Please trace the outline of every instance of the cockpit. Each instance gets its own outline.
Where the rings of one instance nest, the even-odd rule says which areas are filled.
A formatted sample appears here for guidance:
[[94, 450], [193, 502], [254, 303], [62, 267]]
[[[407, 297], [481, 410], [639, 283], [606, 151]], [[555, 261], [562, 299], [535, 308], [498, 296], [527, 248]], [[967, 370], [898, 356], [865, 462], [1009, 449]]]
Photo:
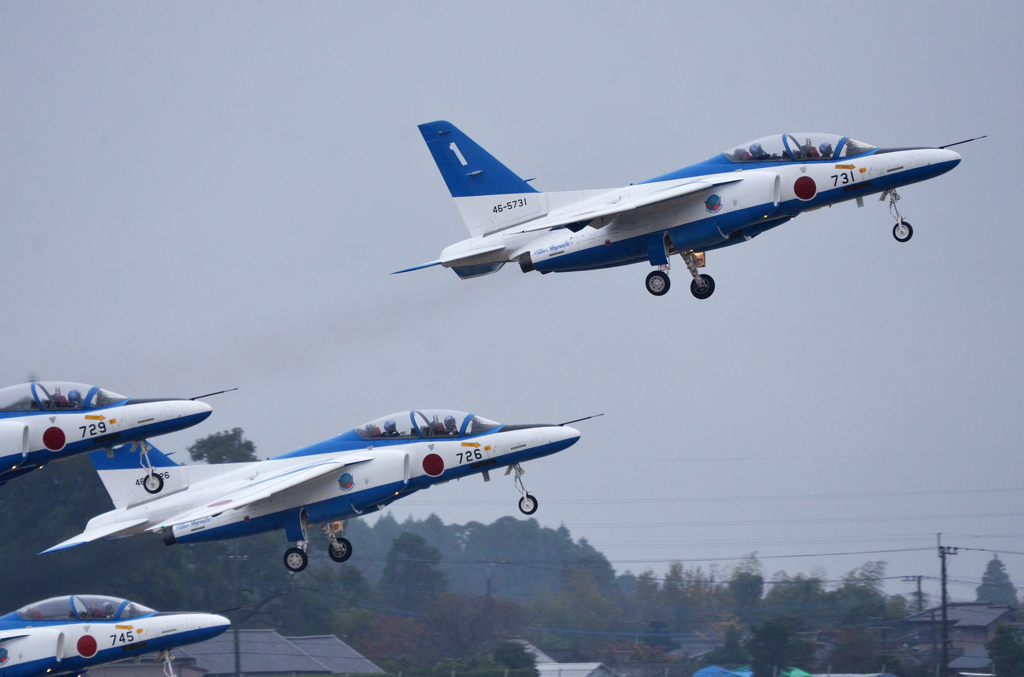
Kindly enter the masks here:
[[850, 138], [831, 134], [815, 133], [787, 133], [763, 138], [745, 144], [723, 153], [724, 157], [733, 162], [740, 163], [764, 162], [764, 163], [829, 161], [862, 155], [876, 149], [876, 147]]
[[76, 595], [51, 598], [22, 607], [16, 613], [22, 619], [28, 621], [101, 621], [124, 620], [155, 613], [154, 610], [140, 604], [114, 597], [91, 595]]
[[90, 385], [68, 382], [31, 382], [0, 389], [0, 412], [72, 411], [77, 410], [102, 408], [128, 399], [127, 397]]
[[354, 431], [364, 440], [375, 440], [400, 439], [405, 440], [468, 437], [478, 435], [498, 427], [500, 424], [466, 412], [446, 410], [414, 410], [394, 414], [380, 418], [358, 427]]

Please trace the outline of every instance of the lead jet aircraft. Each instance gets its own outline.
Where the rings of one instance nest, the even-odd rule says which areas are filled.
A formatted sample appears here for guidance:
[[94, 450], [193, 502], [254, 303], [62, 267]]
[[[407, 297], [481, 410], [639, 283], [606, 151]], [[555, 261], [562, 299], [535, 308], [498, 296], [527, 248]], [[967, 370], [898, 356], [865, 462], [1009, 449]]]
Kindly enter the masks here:
[[[147, 438], [178, 431], [196, 425], [207, 418], [213, 410], [208, 404], [190, 399], [133, 399], [90, 385], [65, 382], [31, 382], [0, 389], [0, 485], [42, 467], [52, 461], [128, 443], [142, 452], [134, 458], [146, 468]], [[148, 473], [144, 488], [151, 493], [159, 492], [161, 481], [154, 473]]]
[[506, 467], [505, 476], [513, 472], [515, 484], [521, 495], [518, 508], [526, 515], [536, 512], [539, 502], [523, 486], [521, 462], [563, 451], [577, 441], [581, 433], [568, 425], [503, 425], [465, 412], [438, 410], [403, 411], [371, 422], [320, 443], [260, 462], [179, 466], [154, 448], [149, 451], [150, 461], [163, 480], [161, 492], [152, 496], [138, 491], [142, 478], [137, 464], [123, 446], [112, 453], [94, 452], [90, 457], [116, 509], [90, 519], [84, 532], [44, 552], [52, 552], [108, 537], [121, 537], [150, 532], [160, 533], [167, 545], [234, 538], [284, 528], [287, 539], [297, 543], [283, 554], [286, 567], [295, 573], [307, 566], [307, 527], [318, 524], [329, 541], [328, 554], [339, 563], [351, 557], [352, 543], [339, 536], [344, 520], [371, 513], [417, 491], [476, 473], [489, 482], [491, 470]]
[[914, 230], [896, 209], [897, 188], [932, 178], [952, 170], [962, 158], [947, 146], [936, 148], [879, 148], [844, 136], [816, 133], [777, 134], [738, 146], [705, 161], [623, 188], [540, 193], [449, 122], [438, 121], [418, 126], [472, 237], [445, 248], [438, 260], [396, 272], [402, 273], [438, 265], [453, 269], [463, 280], [497, 272], [506, 262], [517, 261], [523, 272], [566, 272], [598, 269], [642, 262], [658, 267], [645, 278], [648, 291], [658, 297], [669, 291], [669, 256], [679, 254], [693, 278], [690, 292], [699, 299], [709, 298], [716, 286], [712, 277], [698, 272], [705, 262], [704, 252], [744, 242], [807, 211], [850, 200], [862, 207], [864, 196], [881, 193], [896, 221], [892, 233], [899, 242], [909, 241]]
[[204, 613], [160, 613], [140, 604], [113, 597], [94, 595], [68, 595], [37, 602], [0, 617], [0, 677], [35, 677], [67, 674], [82, 675], [88, 668], [156, 651], [165, 664], [165, 672], [170, 675], [171, 649], [207, 640], [224, 632], [231, 624], [223, 616]]

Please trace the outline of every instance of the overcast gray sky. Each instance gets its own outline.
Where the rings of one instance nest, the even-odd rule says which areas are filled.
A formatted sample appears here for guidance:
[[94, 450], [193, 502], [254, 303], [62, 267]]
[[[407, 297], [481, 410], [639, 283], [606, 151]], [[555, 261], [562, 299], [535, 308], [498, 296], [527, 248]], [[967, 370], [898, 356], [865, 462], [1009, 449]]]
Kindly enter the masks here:
[[[211, 399], [215, 414], [202, 425], [157, 442], [180, 456], [195, 437], [239, 425], [267, 457], [313, 443], [378, 416], [413, 407], [454, 407], [505, 422], [556, 422], [604, 411], [570, 451], [527, 465], [526, 484], [541, 501], [537, 519], [592, 540], [621, 570], [665, 569], [664, 561], [924, 548], [911, 552], [765, 560], [766, 571], [823, 568], [833, 578], [869, 559], [886, 559], [892, 575], [937, 575], [936, 531], [950, 544], [1024, 552], [1022, 450], [1022, 196], [1020, 172], [1024, 9], [1016, 3], [367, 3], [0, 3], [0, 324], [0, 385], [38, 377], [88, 382], [136, 397], [189, 396], [238, 385], [240, 391]], [[749, 139], [785, 131], [830, 131], [882, 146], [939, 145], [986, 133], [990, 138], [958, 148], [965, 159], [951, 174], [902, 190], [901, 209], [916, 229], [910, 244], [894, 242], [888, 210], [874, 199], [809, 213], [744, 245], [707, 254], [717, 293], [707, 302], [691, 298], [681, 264], [673, 269], [677, 287], [660, 299], [643, 290], [648, 265], [566, 275], [523, 275], [516, 266], [467, 282], [440, 268], [391, 277], [393, 270], [433, 259], [467, 233], [415, 125], [448, 118], [541, 191], [615, 187], [691, 164]], [[509, 477], [437, 487], [393, 506], [393, 513], [463, 522], [518, 514]], [[962, 552], [950, 565], [958, 580], [979, 579], [990, 554]], [[1024, 582], [1024, 555], [1003, 556], [1014, 582]], [[958, 585], [953, 597], [974, 599], [972, 586]]]

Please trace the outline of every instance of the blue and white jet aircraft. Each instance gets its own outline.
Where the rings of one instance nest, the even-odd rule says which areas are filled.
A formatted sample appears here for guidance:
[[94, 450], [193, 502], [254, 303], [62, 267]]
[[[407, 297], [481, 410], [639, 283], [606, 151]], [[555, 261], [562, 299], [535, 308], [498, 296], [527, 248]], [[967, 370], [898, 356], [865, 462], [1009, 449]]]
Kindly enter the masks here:
[[692, 277], [691, 292], [701, 300], [714, 293], [714, 279], [697, 271], [705, 262], [704, 252], [744, 242], [807, 211], [850, 200], [863, 207], [863, 196], [881, 193], [896, 221], [892, 234], [900, 243], [910, 240], [913, 230], [896, 209], [897, 188], [938, 176], [956, 167], [961, 157], [947, 146], [935, 148], [879, 148], [844, 136], [816, 133], [785, 133], [746, 143], [699, 163], [623, 188], [540, 193], [449, 122], [438, 121], [418, 126], [472, 237], [445, 248], [438, 260], [396, 272], [402, 273], [438, 265], [452, 269], [463, 279], [495, 273], [507, 262], [517, 261], [523, 272], [566, 272], [598, 269], [643, 262], [657, 267], [646, 278], [647, 291], [659, 297], [669, 291], [669, 256], [679, 253]]
[[44, 675], [80, 674], [92, 667], [156, 651], [165, 664], [165, 672], [170, 673], [170, 649], [207, 640], [224, 632], [230, 625], [229, 620], [219, 615], [203, 613], [159, 613], [140, 604], [113, 597], [94, 595], [69, 595], [40, 601], [0, 617], [0, 677], [36, 677]]
[[464, 412], [441, 410], [416, 410], [386, 416], [317, 444], [260, 462], [179, 466], [153, 447], [148, 456], [163, 480], [162, 493], [147, 495], [139, 490], [141, 478], [138, 466], [122, 446], [111, 455], [95, 451], [90, 457], [116, 509], [90, 519], [84, 532], [44, 552], [52, 552], [108, 537], [121, 537], [150, 532], [161, 533], [167, 545], [234, 538], [283, 528], [288, 539], [297, 543], [284, 554], [286, 568], [296, 573], [307, 567], [307, 526], [319, 525], [329, 541], [328, 554], [340, 563], [352, 556], [351, 542], [339, 536], [344, 520], [371, 513], [417, 491], [476, 473], [489, 482], [489, 471], [505, 466], [505, 476], [513, 472], [515, 484], [521, 495], [518, 508], [525, 514], [534, 514], [539, 501], [524, 488], [520, 463], [559, 452], [576, 443], [581, 433], [567, 424], [549, 425], [504, 425]]
[[[190, 399], [133, 399], [90, 385], [65, 382], [31, 382], [0, 389], [0, 485], [20, 476], [41, 468], [49, 462], [128, 443], [141, 452], [136, 458], [144, 468], [149, 447], [145, 439], [191, 427], [206, 419], [213, 410], [208, 404]], [[148, 473], [145, 488], [150, 493], [158, 492], [162, 483], [154, 473]]]

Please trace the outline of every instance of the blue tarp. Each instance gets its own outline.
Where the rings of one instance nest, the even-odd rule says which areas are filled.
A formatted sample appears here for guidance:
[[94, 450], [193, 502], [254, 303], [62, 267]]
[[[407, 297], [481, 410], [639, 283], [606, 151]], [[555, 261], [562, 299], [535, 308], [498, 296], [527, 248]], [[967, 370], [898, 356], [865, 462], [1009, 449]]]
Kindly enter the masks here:
[[719, 666], [709, 666], [695, 672], [692, 677], [752, 677], [752, 672], [748, 669], [742, 669], [735, 671], [728, 670]]

